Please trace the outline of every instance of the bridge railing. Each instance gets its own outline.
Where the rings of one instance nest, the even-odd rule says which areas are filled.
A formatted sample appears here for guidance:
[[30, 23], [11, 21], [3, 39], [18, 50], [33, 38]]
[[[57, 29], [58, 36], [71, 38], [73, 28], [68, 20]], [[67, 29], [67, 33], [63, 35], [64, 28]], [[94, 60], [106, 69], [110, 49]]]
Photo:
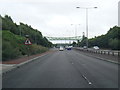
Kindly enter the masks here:
[[74, 47], [74, 49], [86, 52], [89, 52], [99, 54], [109, 55], [116, 56], [120, 56], [120, 51], [108, 50], [99, 50], [101, 49], [97, 50], [93, 49], [90, 48], [86, 49], [78, 47]]

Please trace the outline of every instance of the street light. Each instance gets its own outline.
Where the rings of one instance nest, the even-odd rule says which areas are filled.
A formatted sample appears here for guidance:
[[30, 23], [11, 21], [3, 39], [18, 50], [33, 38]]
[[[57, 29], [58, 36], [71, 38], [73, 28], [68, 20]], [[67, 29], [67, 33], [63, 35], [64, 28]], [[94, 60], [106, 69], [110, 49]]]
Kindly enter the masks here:
[[71, 26], [74, 25], [75, 27], [75, 38], [77, 41], [77, 25], [81, 25], [79, 24], [71, 24]]
[[70, 24], [72, 25], [70, 26], [75, 25], [75, 37], [77, 37], [77, 25], [81, 25], [79, 24]]
[[88, 49], [88, 9], [96, 9], [98, 7], [76, 7], [76, 8], [80, 9], [78, 8], [82, 9], [86, 9], [86, 38], [87, 36], [86, 42], [86, 46]]

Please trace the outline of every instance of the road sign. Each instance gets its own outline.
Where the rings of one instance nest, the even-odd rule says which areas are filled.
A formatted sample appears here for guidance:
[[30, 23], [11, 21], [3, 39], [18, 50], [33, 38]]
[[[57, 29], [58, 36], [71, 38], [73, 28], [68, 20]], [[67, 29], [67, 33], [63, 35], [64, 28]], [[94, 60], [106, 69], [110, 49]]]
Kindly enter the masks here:
[[28, 39], [26, 39], [25, 44], [26, 45], [31, 45], [32, 44], [30, 40]]

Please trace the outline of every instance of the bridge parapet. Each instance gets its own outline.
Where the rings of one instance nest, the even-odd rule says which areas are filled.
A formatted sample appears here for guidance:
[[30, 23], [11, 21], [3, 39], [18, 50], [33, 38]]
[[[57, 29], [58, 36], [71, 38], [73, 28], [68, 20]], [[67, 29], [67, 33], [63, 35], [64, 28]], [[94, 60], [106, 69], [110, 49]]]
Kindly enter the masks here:
[[71, 37], [48, 37], [46, 36], [47, 39], [51, 41], [54, 40], [81, 40], [82, 39], [81, 36]]

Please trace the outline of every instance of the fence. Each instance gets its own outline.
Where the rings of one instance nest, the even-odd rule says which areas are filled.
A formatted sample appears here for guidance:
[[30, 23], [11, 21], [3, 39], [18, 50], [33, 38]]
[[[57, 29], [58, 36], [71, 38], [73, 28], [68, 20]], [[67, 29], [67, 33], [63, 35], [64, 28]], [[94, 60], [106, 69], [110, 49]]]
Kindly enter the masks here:
[[108, 50], [101, 50], [89, 49], [85, 49], [77, 47], [74, 47], [74, 49], [86, 52], [89, 52], [99, 54], [109, 55], [116, 56], [120, 56], [120, 51]]

